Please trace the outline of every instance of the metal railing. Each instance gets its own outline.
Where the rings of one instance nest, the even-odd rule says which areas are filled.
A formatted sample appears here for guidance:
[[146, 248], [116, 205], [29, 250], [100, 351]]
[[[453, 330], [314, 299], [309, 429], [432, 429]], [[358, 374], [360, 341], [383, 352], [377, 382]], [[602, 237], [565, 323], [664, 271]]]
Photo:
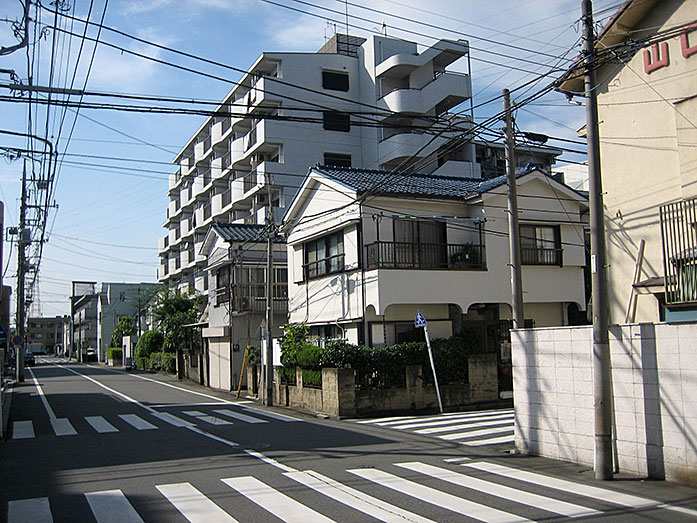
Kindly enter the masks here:
[[343, 271], [345, 267], [344, 262], [344, 255], [343, 253], [308, 263], [303, 265], [304, 280], [320, 277], [324, 275], [335, 273]]
[[381, 241], [372, 243], [366, 246], [366, 269], [385, 268], [408, 269], [472, 270], [486, 270], [485, 246], [477, 244], [434, 244], [399, 242], [385, 242]]
[[562, 257], [563, 249], [559, 248], [521, 248], [521, 263], [525, 265], [545, 265], [562, 266]]
[[[266, 283], [239, 283], [232, 286], [233, 311], [245, 312], [249, 311], [256, 312], [260, 312], [266, 310]], [[288, 287], [286, 282], [274, 283], [273, 288], [273, 310], [281, 312], [287, 310], [288, 304]]]
[[670, 203], [660, 207], [660, 216], [663, 256], [665, 288], [665, 300], [667, 304], [687, 304], [697, 302], [697, 230], [697, 198]]

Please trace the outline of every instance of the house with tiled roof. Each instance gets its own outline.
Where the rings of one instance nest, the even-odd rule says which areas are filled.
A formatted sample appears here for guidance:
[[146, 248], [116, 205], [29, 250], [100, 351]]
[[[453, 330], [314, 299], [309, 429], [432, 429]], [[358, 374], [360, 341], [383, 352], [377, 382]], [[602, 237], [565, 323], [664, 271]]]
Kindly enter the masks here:
[[[431, 338], [470, 334], [478, 337], [486, 350], [505, 356], [507, 325], [512, 318], [506, 188], [506, 177], [488, 179], [318, 166], [311, 169], [284, 217], [288, 254], [289, 322], [309, 324], [314, 339], [342, 338], [354, 343], [378, 346], [420, 339], [423, 329], [414, 328], [415, 313], [420, 310], [427, 319]], [[536, 168], [520, 169], [517, 176], [523, 268], [524, 313], [528, 324], [539, 326], [565, 325], [587, 307], [584, 287], [586, 197]]]
[[[267, 230], [265, 225], [213, 221], [197, 254], [205, 259], [206, 282], [208, 302], [202, 317], [201, 333], [202, 339], [201, 355], [189, 355], [188, 363], [202, 365], [206, 368], [194, 372], [202, 383], [216, 389], [238, 390], [245, 348], [261, 345], [261, 327], [265, 319], [266, 303]], [[274, 324], [278, 326], [285, 323], [287, 314], [286, 253], [285, 243], [279, 237], [274, 240], [274, 272], [273, 308], [277, 319]], [[279, 336], [280, 330], [276, 327], [272, 335]]]

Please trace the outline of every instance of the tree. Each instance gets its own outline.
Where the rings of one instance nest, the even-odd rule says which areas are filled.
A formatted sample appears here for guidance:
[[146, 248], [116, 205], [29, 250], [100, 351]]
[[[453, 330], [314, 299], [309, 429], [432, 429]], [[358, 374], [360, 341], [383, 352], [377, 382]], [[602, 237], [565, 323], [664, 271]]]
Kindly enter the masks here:
[[164, 339], [162, 333], [158, 330], [151, 330], [143, 333], [139, 339], [136, 346], [136, 357], [140, 357], [149, 358], [152, 353], [162, 351], [163, 343]]
[[130, 336], [136, 334], [137, 328], [134, 319], [128, 316], [124, 316], [119, 319], [118, 324], [114, 328], [111, 341], [111, 347], [121, 348], [122, 344], [122, 338], [125, 336]]
[[162, 351], [167, 352], [175, 352], [177, 348], [183, 348], [186, 344], [186, 335], [184, 325], [196, 323], [200, 315], [204, 298], [191, 292], [182, 292], [174, 288], [166, 287], [161, 290], [155, 295], [152, 310], [153, 318], [163, 336], [163, 342]]

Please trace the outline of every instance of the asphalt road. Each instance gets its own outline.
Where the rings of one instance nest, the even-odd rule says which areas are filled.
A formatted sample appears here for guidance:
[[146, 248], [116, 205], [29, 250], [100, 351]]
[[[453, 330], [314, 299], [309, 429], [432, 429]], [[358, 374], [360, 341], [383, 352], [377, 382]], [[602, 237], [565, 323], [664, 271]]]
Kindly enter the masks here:
[[[610, 482], [595, 482], [590, 471], [577, 465], [503, 453], [510, 445], [467, 445], [440, 437], [443, 431], [418, 428], [440, 420], [417, 419], [349, 421], [321, 420], [281, 408], [268, 409], [248, 401], [151, 374], [118, 372], [96, 365], [66, 363], [47, 356], [28, 372], [26, 382], [15, 387], [10, 416], [11, 438], [0, 444], [0, 519], [9, 521], [120, 522], [238, 522], [389, 521], [493, 521], [562, 520], [570, 518], [617, 521], [693, 521], [697, 519], [697, 490], [673, 484], [626, 477]], [[489, 414], [506, 418], [507, 412]]]

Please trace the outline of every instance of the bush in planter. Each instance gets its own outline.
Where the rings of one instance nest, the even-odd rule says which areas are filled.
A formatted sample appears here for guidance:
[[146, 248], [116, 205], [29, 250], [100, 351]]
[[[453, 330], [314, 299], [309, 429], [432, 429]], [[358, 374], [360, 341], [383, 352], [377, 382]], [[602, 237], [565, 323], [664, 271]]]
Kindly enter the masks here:
[[160, 371], [171, 373], [176, 373], [176, 354], [165, 352], [157, 352], [150, 355], [149, 364], [149, 370]]
[[123, 352], [121, 348], [113, 347], [115, 348], [109, 348], [107, 351], [107, 358], [110, 360], [122, 360], [122, 356]]
[[145, 357], [136, 357], [135, 362], [136, 367], [141, 369], [144, 370], [149, 370], [150, 365], [150, 361], [149, 358]]
[[162, 333], [158, 330], [151, 330], [143, 333], [137, 343], [135, 351], [136, 357], [148, 358], [153, 353], [162, 351], [164, 339]]

